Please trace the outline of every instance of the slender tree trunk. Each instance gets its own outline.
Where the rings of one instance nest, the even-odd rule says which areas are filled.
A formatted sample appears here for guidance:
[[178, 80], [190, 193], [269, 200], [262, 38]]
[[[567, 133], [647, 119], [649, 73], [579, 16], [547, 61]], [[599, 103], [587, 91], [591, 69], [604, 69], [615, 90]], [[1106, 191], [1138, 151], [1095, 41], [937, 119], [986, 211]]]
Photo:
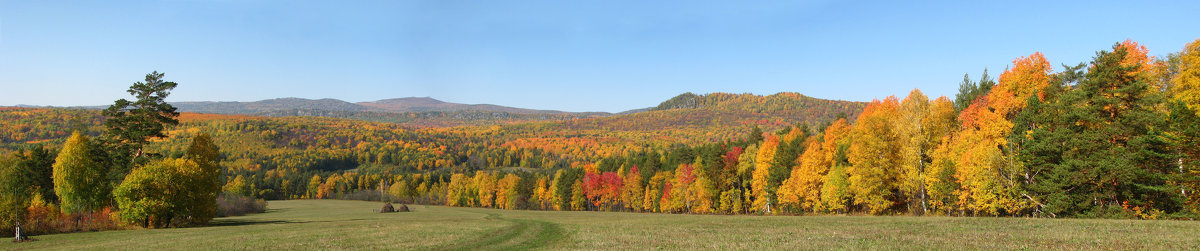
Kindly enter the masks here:
[[[920, 191], [919, 189], [920, 195], [921, 205], [922, 211], [922, 215], [927, 215], [929, 210], [927, 204], [927, 192], [926, 187], [924, 183], [924, 177], [921, 178]], [[925, 176], [924, 165], [924, 160], [921, 156], [925, 156], [923, 152], [920, 157], [918, 156], [919, 165], [918, 166], [918, 171], [921, 176]]]
[[926, 192], [925, 187], [922, 185], [920, 192], [921, 205], [922, 209], [922, 215], [924, 215], [928, 214], [928, 209], [927, 205]]

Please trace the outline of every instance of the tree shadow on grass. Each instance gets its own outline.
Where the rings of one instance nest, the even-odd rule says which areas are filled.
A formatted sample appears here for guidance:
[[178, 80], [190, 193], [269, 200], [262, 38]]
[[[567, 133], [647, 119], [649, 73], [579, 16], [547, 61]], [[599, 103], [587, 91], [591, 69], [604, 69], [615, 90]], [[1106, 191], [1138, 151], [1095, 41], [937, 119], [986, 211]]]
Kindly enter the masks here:
[[229, 219], [222, 219], [220, 220], [214, 220], [207, 226], [210, 227], [239, 226], [253, 225], [274, 224], [286, 224], [305, 223], [309, 223], [305, 221], [295, 221], [273, 220], [251, 220]]
[[220, 219], [211, 221], [206, 227], [242, 226], [253, 225], [278, 224], [287, 224], [310, 223], [319, 223], [342, 222], [374, 220], [372, 219], [360, 218], [362, 219], [346, 219], [330, 220], [308, 221], [299, 221], [277, 220], [254, 220], [232, 219]]
[[290, 210], [290, 208], [277, 208], [273, 209], [269, 208], [262, 212], [263, 213], [274, 213], [285, 212]]

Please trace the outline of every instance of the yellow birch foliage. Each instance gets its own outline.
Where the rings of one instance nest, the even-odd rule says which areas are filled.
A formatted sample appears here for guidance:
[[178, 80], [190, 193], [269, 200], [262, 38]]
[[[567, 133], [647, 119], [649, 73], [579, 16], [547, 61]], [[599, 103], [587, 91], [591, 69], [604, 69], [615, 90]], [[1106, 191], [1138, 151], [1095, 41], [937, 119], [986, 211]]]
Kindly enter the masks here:
[[1184, 103], [1187, 107], [1196, 112], [1200, 116], [1200, 38], [1198, 40], [1188, 43], [1179, 55], [1180, 59], [1179, 72], [1171, 79], [1172, 85], [1172, 99]]
[[857, 122], [851, 130], [852, 139], [847, 157], [852, 165], [846, 170], [849, 174], [849, 191], [853, 196], [853, 203], [864, 208], [868, 212], [872, 214], [880, 214], [884, 213], [898, 202], [896, 194], [898, 178], [900, 174], [899, 163], [899, 149], [894, 129], [890, 122], [897, 112], [899, 104], [896, 98], [892, 96], [882, 101], [875, 100], [869, 104], [859, 116]]
[[55, 193], [59, 198], [62, 210], [68, 214], [88, 212], [98, 209], [104, 203], [107, 191], [103, 189], [104, 181], [104, 170], [101, 165], [94, 160], [91, 151], [92, 146], [87, 136], [75, 131], [65, 142], [52, 167], [52, 177]]
[[645, 190], [643, 186], [641, 185], [642, 177], [640, 170], [635, 166], [629, 172], [625, 174], [624, 185], [622, 188], [622, 200], [627, 208], [634, 211], [640, 211], [644, 210], [644, 202]]
[[497, 180], [495, 188], [496, 187], [495, 204], [497, 208], [504, 209], [514, 209], [514, 203], [517, 195], [515, 190], [516, 186], [520, 179], [517, 175], [510, 173]]
[[492, 175], [483, 171], [477, 171], [473, 181], [477, 190], [477, 197], [479, 201], [479, 205], [482, 207], [491, 207], [495, 206], [495, 198], [496, 178]]
[[713, 181], [705, 175], [699, 174], [693, 183], [690, 184], [691, 188], [689, 190], [688, 196], [689, 196], [688, 200], [692, 206], [691, 207], [691, 212], [705, 214], [715, 212], [715, 207], [713, 199], [714, 194], [711, 194], [709, 187], [713, 186]]
[[470, 206], [470, 204], [465, 202], [468, 192], [468, 178], [463, 173], [455, 173], [451, 175], [450, 182], [447, 188], [446, 201], [448, 206]]
[[546, 177], [541, 177], [536, 180], [534, 188], [532, 198], [529, 200], [537, 205], [533, 208], [542, 209], [546, 209], [546, 207], [549, 203], [550, 199], [548, 195], [547, 182], [548, 182]]
[[930, 106], [930, 110], [922, 123], [927, 132], [927, 142], [932, 148], [929, 153], [931, 160], [927, 165], [924, 182], [929, 210], [938, 213], [945, 211], [952, 210], [952, 204], [947, 203], [954, 196], [956, 181], [953, 177], [955, 170], [949, 155], [949, 144], [951, 133], [957, 129], [956, 114], [953, 101], [943, 96], [933, 101]]
[[900, 190], [909, 202], [909, 213], [923, 213], [926, 208], [924, 188], [926, 161], [929, 150], [934, 146], [928, 140], [927, 132], [923, 123], [929, 112], [930, 103], [927, 96], [915, 88], [906, 98], [901, 101], [897, 117], [895, 115], [893, 124], [895, 128], [899, 145], [900, 169], [902, 175], [899, 185]]
[[565, 210], [562, 206], [564, 203], [559, 195], [558, 186], [562, 180], [563, 170], [559, 169], [555, 174], [548, 185], [548, 195], [547, 195], [550, 199], [550, 207], [554, 210], [560, 211]]
[[761, 212], [770, 213], [770, 198], [769, 189], [767, 185], [770, 168], [775, 156], [779, 138], [773, 135], [769, 135], [764, 140], [762, 144], [758, 149], [754, 164], [754, 170], [752, 174], [751, 189], [753, 200], [751, 210], [755, 212]]
[[847, 212], [848, 207], [851, 197], [849, 190], [849, 181], [845, 166], [836, 164], [828, 171], [823, 180], [821, 187], [821, 202], [816, 210], [820, 211], [842, 213]]
[[1039, 51], [1027, 57], [1019, 57], [1013, 62], [1014, 66], [1002, 74], [998, 84], [986, 97], [979, 100], [966, 109], [959, 115], [960, 129], [948, 143], [944, 153], [942, 161], [951, 161], [956, 168], [955, 176], [961, 187], [957, 193], [958, 205], [977, 214], [992, 215], [1000, 214], [1001, 210], [1010, 212], [1021, 210], [1026, 204], [1016, 196], [1016, 176], [1022, 173], [1022, 168], [1014, 161], [1009, 161], [1013, 157], [1011, 153], [1001, 152], [1008, 145], [1007, 138], [1013, 127], [1012, 118], [1026, 105], [1026, 101], [1033, 95], [1042, 96], [1041, 92], [1049, 83], [1051, 69], [1050, 64]]
[[802, 208], [812, 211], [822, 211], [822, 189], [828, 172], [835, 163], [835, 156], [838, 150], [838, 145], [847, 143], [847, 136], [850, 131], [850, 127], [846, 119], [839, 119], [826, 128], [819, 142], [815, 142], [807, 148], [800, 158], [798, 170], [800, 175], [796, 181], [798, 189], [803, 200]]

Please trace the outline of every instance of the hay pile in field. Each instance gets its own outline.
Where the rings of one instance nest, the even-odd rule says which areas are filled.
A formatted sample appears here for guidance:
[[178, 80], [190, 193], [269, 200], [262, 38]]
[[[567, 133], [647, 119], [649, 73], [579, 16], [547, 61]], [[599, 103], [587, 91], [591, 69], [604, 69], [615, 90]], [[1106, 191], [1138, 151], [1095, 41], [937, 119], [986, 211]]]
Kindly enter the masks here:
[[399, 206], [394, 206], [390, 203], [385, 203], [385, 204], [382, 209], [376, 212], [382, 213], [403, 212], [408, 212], [410, 211], [408, 207], [406, 205], [402, 204], [396, 204]]

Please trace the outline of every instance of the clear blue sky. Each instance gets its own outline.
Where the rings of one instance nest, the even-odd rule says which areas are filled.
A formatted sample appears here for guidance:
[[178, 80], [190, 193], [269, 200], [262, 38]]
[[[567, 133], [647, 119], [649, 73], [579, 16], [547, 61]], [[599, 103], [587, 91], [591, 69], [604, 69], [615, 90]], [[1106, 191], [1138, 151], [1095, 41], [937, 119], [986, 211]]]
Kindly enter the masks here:
[[355, 102], [410, 96], [429, 96], [450, 102], [485, 103], [540, 109], [614, 112], [649, 106], [683, 92], [720, 92], [770, 94], [787, 90], [821, 98], [865, 101], [920, 89], [930, 96], [953, 95], [964, 72], [976, 77], [986, 66], [995, 77], [1015, 58], [1041, 50], [1055, 66], [1089, 61], [1096, 51], [1128, 38], [1144, 43], [1155, 56], [1177, 51], [1200, 36], [1200, 1], [1082, 1], [1074, 4], [1061, 1], [878, 1], [778, 1], [189, 1], [0, 1], [0, 105], [105, 105], [128, 95], [123, 91], [150, 71], [158, 70], [180, 84], [168, 101], [252, 101], [279, 97], [334, 98]]

